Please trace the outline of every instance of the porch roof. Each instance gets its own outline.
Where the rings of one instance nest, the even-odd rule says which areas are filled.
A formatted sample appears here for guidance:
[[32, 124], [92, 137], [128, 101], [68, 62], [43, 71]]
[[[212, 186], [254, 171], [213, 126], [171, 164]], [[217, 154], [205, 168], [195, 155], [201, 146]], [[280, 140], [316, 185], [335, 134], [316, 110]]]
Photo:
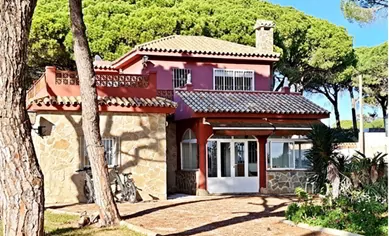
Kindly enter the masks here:
[[[130, 107], [161, 107], [174, 108], [176, 107], [176, 103], [165, 98], [158, 97], [150, 98], [126, 97], [110, 97], [98, 97], [98, 104], [100, 105]], [[36, 104], [39, 106], [47, 105], [46, 106], [54, 105], [67, 106], [81, 105], [81, 96], [47, 96], [46, 97], [35, 99], [29, 101], [30, 104]]]
[[[119, 112], [142, 113], [161, 113], [170, 114], [174, 113], [176, 107], [176, 103], [165, 98], [157, 97], [148, 98], [130, 97], [110, 97], [107, 96], [103, 97], [98, 97], [98, 108], [100, 112]], [[45, 96], [45, 97], [30, 99], [28, 102], [27, 107], [28, 111], [81, 111], [81, 96]]]
[[252, 113], [256, 114], [263, 113], [268, 114], [301, 115], [323, 115], [328, 116], [330, 112], [310, 101], [301, 95], [296, 93], [267, 92], [259, 91], [252, 92], [242, 91], [223, 91], [201, 90], [176, 90], [176, 93], [188, 107], [196, 113]]
[[272, 121], [260, 120], [257, 122], [224, 122], [221, 120], [213, 120], [208, 122], [210, 123], [214, 130], [270, 130], [274, 131], [279, 130], [283, 130], [287, 131], [288, 130], [292, 131], [297, 130], [301, 131], [302, 130], [311, 130], [312, 126], [316, 124], [320, 124], [325, 125], [321, 121], [317, 120], [301, 120], [279, 121]]

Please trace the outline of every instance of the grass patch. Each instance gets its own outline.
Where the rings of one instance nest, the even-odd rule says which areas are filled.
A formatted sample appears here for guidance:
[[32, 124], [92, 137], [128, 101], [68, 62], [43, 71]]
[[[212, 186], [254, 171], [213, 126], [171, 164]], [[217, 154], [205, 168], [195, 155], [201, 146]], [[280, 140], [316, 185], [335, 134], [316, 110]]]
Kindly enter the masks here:
[[[89, 235], [102, 236], [114, 236], [118, 235], [139, 236], [143, 236], [143, 235], [130, 230], [125, 227], [116, 227], [98, 228], [92, 225], [92, 226], [82, 228], [78, 228], [78, 223], [79, 217], [71, 215], [63, 214], [58, 214], [49, 212], [45, 212], [45, 235], [54, 236], [85, 236]], [[2, 235], [2, 224], [0, 221], [0, 235]]]

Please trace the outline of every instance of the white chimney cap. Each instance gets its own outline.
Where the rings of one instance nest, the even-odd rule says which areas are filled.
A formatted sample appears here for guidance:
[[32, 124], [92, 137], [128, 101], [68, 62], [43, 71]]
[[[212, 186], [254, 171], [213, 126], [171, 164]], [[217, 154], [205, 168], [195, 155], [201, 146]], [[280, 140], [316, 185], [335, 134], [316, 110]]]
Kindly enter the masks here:
[[264, 20], [258, 19], [256, 22], [256, 23], [254, 27], [256, 29], [258, 29], [264, 27], [272, 28], [276, 25], [275, 24], [273, 21], [269, 20]]

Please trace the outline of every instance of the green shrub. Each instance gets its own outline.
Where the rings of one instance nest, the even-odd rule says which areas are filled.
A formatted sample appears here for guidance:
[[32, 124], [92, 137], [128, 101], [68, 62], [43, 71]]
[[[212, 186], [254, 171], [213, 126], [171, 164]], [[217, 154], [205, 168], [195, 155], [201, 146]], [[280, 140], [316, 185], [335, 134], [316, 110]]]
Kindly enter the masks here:
[[287, 208], [286, 213], [286, 218], [293, 221], [297, 223], [301, 222], [305, 222], [307, 220], [311, 218], [316, 218], [324, 213], [321, 206], [317, 206], [312, 204], [304, 204], [300, 206], [299, 207], [296, 203], [293, 203]]
[[292, 218], [299, 209], [299, 207], [297, 203], [293, 203], [289, 205], [285, 213], [286, 217], [288, 220], [292, 220]]
[[340, 208], [337, 208], [331, 211], [327, 212], [326, 211], [325, 223], [323, 222], [322, 226], [330, 228], [340, 229], [340, 230], [344, 229], [347, 224], [346, 218], [347, 220], [347, 216], [344, 211]]
[[[315, 225], [325, 227], [338, 229], [356, 233], [375, 236], [388, 235], [388, 222], [386, 217], [387, 215], [388, 205], [377, 201], [373, 198], [365, 198], [365, 194], [358, 193], [364, 197], [359, 196], [358, 200], [345, 196], [341, 196], [335, 200], [329, 196], [325, 197], [323, 202], [331, 202], [331, 203], [320, 205], [315, 205], [310, 201], [305, 201], [301, 204], [294, 203], [289, 206], [286, 211], [286, 218], [296, 223], [307, 223], [311, 225]], [[296, 189], [296, 193], [299, 197], [299, 199], [309, 199], [312, 197], [308, 195], [301, 189]]]
[[309, 196], [307, 192], [305, 192], [305, 190], [300, 187], [298, 187], [295, 189], [295, 193], [299, 201], [303, 201], [305, 202], [309, 200]]

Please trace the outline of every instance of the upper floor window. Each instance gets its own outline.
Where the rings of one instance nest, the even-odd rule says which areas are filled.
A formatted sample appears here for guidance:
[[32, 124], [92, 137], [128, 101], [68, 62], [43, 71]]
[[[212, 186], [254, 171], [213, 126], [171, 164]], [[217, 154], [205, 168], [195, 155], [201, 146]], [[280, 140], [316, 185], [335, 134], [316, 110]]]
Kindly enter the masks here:
[[191, 70], [189, 69], [184, 69], [174, 68], [173, 71], [173, 88], [179, 88], [185, 86], [187, 82], [188, 78], [188, 75], [190, 78]]
[[254, 90], [254, 71], [250, 70], [244, 70], [224, 69], [214, 69], [214, 76], [213, 80], [214, 84], [214, 90], [231, 90], [246, 91], [250, 91]]

